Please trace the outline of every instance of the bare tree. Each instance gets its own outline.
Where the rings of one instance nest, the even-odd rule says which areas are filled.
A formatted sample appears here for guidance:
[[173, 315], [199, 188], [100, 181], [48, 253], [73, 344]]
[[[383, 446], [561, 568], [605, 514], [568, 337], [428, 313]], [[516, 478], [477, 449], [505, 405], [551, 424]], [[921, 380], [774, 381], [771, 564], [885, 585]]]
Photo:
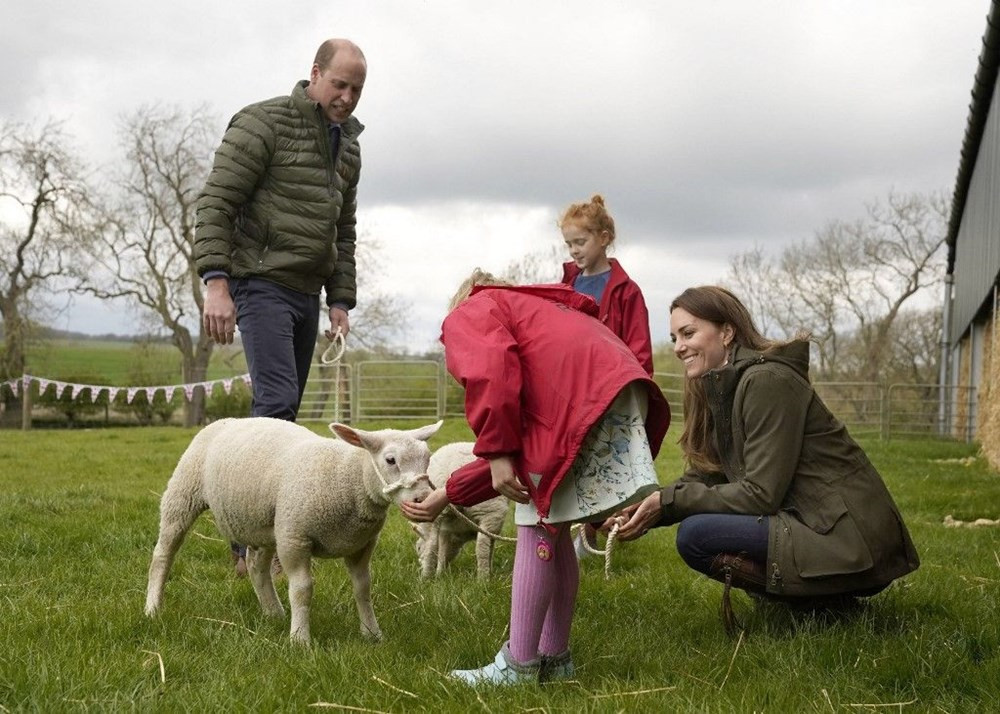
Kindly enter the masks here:
[[[385, 353], [406, 340], [406, 318], [411, 308], [410, 304], [393, 293], [385, 292], [375, 287], [382, 272], [380, 267], [383, 263], [383, 246], [371, 229], [361, 229], [358, 236], [356, 249], [358, 306], [351, 311], [350, 320], [352, 348], [358, 348], [376, 353]], [[321, 322], [329, 323], [324, 315]]]
[[526, 254], [520, 258], [510, 262], [498, 277], [502, 278], [516, 284], [542, 284], [558, 282], [562, 277], [561, 265], [564, 259], [564, 252], [560, 246], [554, 244], [549, 247], [536, 250]]
[[11, 123], [0, 125], [0, 312], [4, 325], [4, 345], [0, 371], [2, 377], [19, 377], [25, 369], [25, 348], [34, 301], [32, 296], [71, 275], [78, 269], [77, 254], [83, 240], [88, 191], [84, 165], [78, 157], [60, 123], [51, 121], [40, 127]]
[[775, 266], [771, 263], [759, 243], [751, 250], [731, 257], [729, 274], [725, 281], [734, 293], [738, 295], [747, 307], [755, 323], [764, 335], [774, 335], [779, 331], [788, 332], [783, 313], [774, 303]]
[[[125, 161], [115, 178], [116, 202], [108, 209], [92, 255], [92, 271], [78, 289], [104, 299], [123, 299], [141, 307], [165, 329], [181, 354], [182, 376], [187, 383], [204, 381], [214, 344], [202, 325], [203, 287], [194, 265], [193, 250], [197, 198], [208, 174], [217, 125], [204, 107], [185, 113], [177, 108], [144, 107], [122, 120], [119, 133]], [[197, 392], [185, 411], [185, 424], [194, 425], [202, 419], [204, 394]]]
[[876, 382], [891, 368], [895, 358], [892, 346], [893, 327], [905, 305], [917, 294], [940, 283], [944, 270], [944, 250], [948, 205], [942, 194], [898, 194], [890, 192], [886, 201], [868, 204], [865, 218], [852, 222], [836, 221], [819, 231], [813, 240], [788, 247], [771, 260], [758, 248], [732, 258], [727, 281], [748, 303], [761, 324], [777, 328], [785, 338], [804, 328], [810, 331], [818, 342], [819, 363], [818, 376], [822, 379], [850, 378]]
[[941, 311], [937, 306], [920, 310], [900, 310], [889, 334], [890, 356], [889, 364], [893, 372], [886, 377], [892, 381], [907, 382], [914, 384], [936, 384], [938, 380], [938, 370], [941, 359]]
[[863, 273], [872, 296], [866, 308], [851, 304], [853, 313], [862, 328], [868, 368], [866, 378], [872, 380], [880, 376], [885, 366], [885, 357], [891, 354], [890, 345], [892, 329], [905, 304], [921, 290], [938, 286], [944, 278], [944, 248], [946, 239], [949, 203], [941, 193], [928, 196], [890, 194], [885, 204], [877, 203], [869, 206], [869, 230], [859, 237], [863, 250], [863, 259], [870, 269]]

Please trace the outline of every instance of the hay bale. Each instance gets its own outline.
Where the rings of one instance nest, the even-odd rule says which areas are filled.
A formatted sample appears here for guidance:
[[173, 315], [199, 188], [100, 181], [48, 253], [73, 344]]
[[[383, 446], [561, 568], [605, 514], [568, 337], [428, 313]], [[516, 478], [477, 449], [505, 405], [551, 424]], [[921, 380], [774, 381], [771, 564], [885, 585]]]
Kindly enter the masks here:
[[996, 314], [987, 323], [985, 332], [982, 379], [979, 389], [978, 402], [979, 420], [977, 435], [983, 455], [994, 469], [1000, 471], [1000, 386], [1000, 332], [995, 329]]

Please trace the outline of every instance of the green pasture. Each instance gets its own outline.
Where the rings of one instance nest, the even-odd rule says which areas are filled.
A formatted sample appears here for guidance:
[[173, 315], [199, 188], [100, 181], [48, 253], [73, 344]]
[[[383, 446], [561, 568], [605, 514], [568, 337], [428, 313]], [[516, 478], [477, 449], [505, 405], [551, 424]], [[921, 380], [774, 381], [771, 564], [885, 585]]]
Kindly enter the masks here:
[[[50, 339], [30, 342], [26, 354], [26, 373], [53, 380], [78, 381], [85, 377], [93, 383], [123, 386], [147, 384], [170, 384], [179, 382], [181, 377], [181, 355], [172, 344], [159, 342], [151, 343], [88, 339]], [[244, 373], [247, 367], [239, 346], [222, 346], [214, 348], [207, 379], [216, 379]]]
[[[721, 586], [686, 569], [673, 548], [674, 529], [661, 529], [615, 551], [612, 579], [605, 580], [600, 560], [582, 562], [581, 591], [572, 641], [578, 676], [571, 682], [476, 692], [441, 676], [450, 669], [489, 662], [506, 635], [513, 550], [510, 544], [498, 543], [493, 578], [477, 582], [471, 548], [467, 547], [445, 578], [420, 582], [409, 524], [392, 510], [373, 562], [375, 608], [386, 639], [378, 645], [362, 640], [346, 572], [337, 561], [317, 561], [312, 618], [313, 645], [303, 649], [288, 642], [288, 622], [263, 618], [249, 582], [234, 578], [226, 545], [205, 513], [195, 526], [179, 553], [167, 585], [163, 613], [151, 621], [143, 616], [147, 568], [157, 529], [159, 495], [193, 430], [155, 428], [0, 432], [0, 712], [198, 711], [495, 712], [982, 712], [1000, 708], [1000, 528], [943, 528], [945, 514], [963, 520], [1000, 517], [1000, 480], [969, 445], [938, 441], [864, 442], [903, 511], [923, 561], [921, 568], [849, 616], [834, 618], [756, 607], [740, 592], [733, 602], [748, 631], [735, 641], [725, 637], [717, 617]], [[680, 467], [673, 429], [657, 463], [662, 481], [676, 477]], [[431, 445], [469, 437], [463, 421], [450, 419]], [[287, 607], [286, 582], [277, 585]]]

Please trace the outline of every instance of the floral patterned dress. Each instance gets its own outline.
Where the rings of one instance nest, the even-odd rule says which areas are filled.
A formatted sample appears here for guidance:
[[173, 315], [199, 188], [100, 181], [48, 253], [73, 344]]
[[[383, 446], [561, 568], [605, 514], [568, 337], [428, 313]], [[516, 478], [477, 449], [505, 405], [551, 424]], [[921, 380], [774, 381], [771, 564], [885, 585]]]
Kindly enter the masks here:
[[[600, 420], [591, 428], [571, 468], [554, 492], [549, 516], [543, 521], [547, 523], [586, 522], [600, 521], [626, 506], [641, 500], [657, 489], [659, 485], [645, 429], [646, 393], [638, 383], [632, 383], [622, 390]], [[517, 525], [535, 525], [540, 521], [537, 510], [531, 502], [515, 506], [515, 521]], [[537, 482], [539, 474], [528, 474]]]

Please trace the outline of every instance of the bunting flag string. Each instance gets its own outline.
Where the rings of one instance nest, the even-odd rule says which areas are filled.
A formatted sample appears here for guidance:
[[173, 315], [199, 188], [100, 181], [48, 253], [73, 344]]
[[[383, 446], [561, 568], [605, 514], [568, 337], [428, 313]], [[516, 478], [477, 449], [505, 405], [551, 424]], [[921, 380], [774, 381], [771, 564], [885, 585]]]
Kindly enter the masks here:
[[234, 381], [241, 380], [247, 387], [251, 385], [250, 375], [246, 374], [227, 378], [190, 383], [152, 386], [122, 386], [69, 383], [28, 374], [24, 374], [21, 378], [15, 378], [0, 382], [0, 390], [5, 387], [16, 396], [21, 396], [23, 391], [29, 389], [32, 383], [38, 384], [39, 393], [44, 393], [49, 387], [54, 385], [57, 399], [67, 388], [71, 390], [71, 398], [76, 399], [83, 390], [90, 390], [90, 400], [95, 403], [102, 392], [107, 391], [109, 401], [113, 401], [120, 392], [125, 392], [127, 403], [131, 404], [138, 394], [144, 394], [148, 402], [152, 400], [158, 390], [163, 390], [168, 401], [173, 398], [177, 390], [181, 390], [188, 401], [192, 400], [197, 388], [202, 388], [206, 395], [210, 395], [216, 385], [221, 385], [227, 395], [230, 394]]

